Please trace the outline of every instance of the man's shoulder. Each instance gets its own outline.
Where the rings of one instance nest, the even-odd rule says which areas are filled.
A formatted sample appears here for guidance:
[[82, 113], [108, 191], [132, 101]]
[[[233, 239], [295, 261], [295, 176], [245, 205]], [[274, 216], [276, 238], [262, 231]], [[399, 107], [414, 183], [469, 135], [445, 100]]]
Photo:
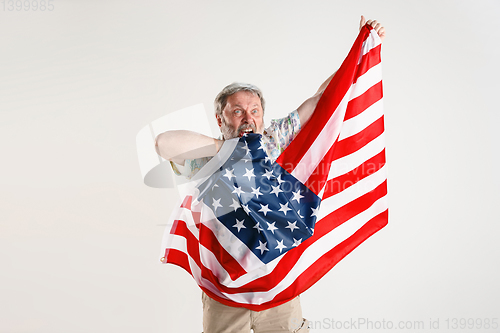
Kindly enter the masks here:
[[291, 131], [292, 133], [297, 132], [301, 129], [300, 122], [300, 118], [297, 110], [293, 111], [286, 116], [282, 118], [276, 119], [272, 119], [270, 125], [263, 131], [263, 135], [268, 137], [276, 135], [285, 136], [289, 135]]

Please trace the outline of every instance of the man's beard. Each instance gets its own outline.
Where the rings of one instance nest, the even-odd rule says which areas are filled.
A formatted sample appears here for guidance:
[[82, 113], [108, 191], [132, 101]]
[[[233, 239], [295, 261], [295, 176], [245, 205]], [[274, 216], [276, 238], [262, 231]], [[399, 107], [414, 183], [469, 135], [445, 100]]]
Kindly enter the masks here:
[[244, 124], [240, 126], [236, 129], [232, 126], [226, 123], [223, 117], [221, 119], [221, 126], [220, 128], [224, 139], [227, 140], [240, 137], [240, 133], [245, 130], [250, 129], [251, 129], [253, 133], [259, 133], [262, 131], [253, 124]]

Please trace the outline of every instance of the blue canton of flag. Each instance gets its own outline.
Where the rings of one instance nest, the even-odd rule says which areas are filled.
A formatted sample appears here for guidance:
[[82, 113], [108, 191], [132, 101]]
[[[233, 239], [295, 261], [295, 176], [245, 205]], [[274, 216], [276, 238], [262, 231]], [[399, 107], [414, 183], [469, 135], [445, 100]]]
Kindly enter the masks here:
[[260, 134], [245, 134], [240, 140], [228, 160], [211, 176], [198, 186], [199, 194], [196, 201], [204, 203], [206, 207], [210, 208], [219, 221], [249, 249], [241, 249], [251, 251], [264, 263], [268, 263], [298, 245], [313, 234], [316, 217], [320, 202], [320, 198], [276, 163], [272, 163], [266, 152]]

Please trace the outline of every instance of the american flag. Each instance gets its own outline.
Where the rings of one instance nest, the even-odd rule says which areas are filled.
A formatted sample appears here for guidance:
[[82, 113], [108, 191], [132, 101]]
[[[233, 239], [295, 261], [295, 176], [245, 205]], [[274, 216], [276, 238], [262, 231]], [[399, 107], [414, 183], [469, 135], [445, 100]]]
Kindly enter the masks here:
[[203, 291], [223, 304], [260, 311], [287, 302], [306, 290], [321, 278], [338, 262], [362, 242], [387, 224], [388, 216], [381, 72], [380, 41], [377, 33], [367, 24], [362, 29], [348, 55], [323, 94], [312, 117], [275, 163], [271, 163], [264, 151], [260, 135], [254, 134], [226, 141], [218, 154], [205, 165], [194, 178], [194, 185], [179, 207], [172, 215], [163, 240], [161, 262], [178, 265], [191, 274]]

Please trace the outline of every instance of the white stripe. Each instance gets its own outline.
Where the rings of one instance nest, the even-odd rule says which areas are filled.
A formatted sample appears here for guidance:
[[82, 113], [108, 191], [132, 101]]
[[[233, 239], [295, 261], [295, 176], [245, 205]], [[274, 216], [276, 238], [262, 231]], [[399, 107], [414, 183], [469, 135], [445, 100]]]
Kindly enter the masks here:
[[382, 168], [370, 175], [360, 180], [355, 184], [336, 194], [323, 200], [322, 200], [316, 224], [321, 223], [321, 219], [322, 219], [329, 214], [343, 206], [373, 190], [387, 179], [385, 165]]
[[172, 249], [187, 253], [187, 242], [186, 238], [178, 235], [172, 234], [169, 235], [170, 240], [169, 244], [170, 246], [166, 249]]
[[[212, 231], [222, 247], [248, 272], [264, 265], [262, 261], [252, 252], [247, 250], [248, 246], [239, 239], [222, 223], [215, 216], [210, 208], [205, 206], [202, 210], [200, 222]], [[240, 251], [240, 249], [245, 249], [244, 251]]]
[[188, 209], [180, 207], [180, 202], [178, 208], [173, 211], [168, 221], [172, 222], [167, 225], [164, 231], [162, 239], [161, 251], [160, 258], [164, 256], [165, 252], [165, 249], [172, 247], [171, 243], [172, 241], [172, 237], [171, 230], [174, 224], [174, 220], [181, 220], [186, 222], [188, 229], [195, 238], [199, 240], [199, 230], [196, 226], [191, 213]]
[[301, 182], [305, 183], [310, 176], [315, 170], [319, 164], [336, 140], [340, 132], [346, 109], [349, 100], [350, 92], [353, 86], [352, 85], [342, 99], [338, 106], [313, 143], [292, 172], [291, 174]]
[[228, 272], [222, 267], [217, 259], [213, 253], [207, 248], [200, 244], [199, 249], [200, 256], [200, 260], [203, 266], [212, 271], [213, 274], [218, 278], [219, 282], [223, 284], [223, 285], [230, 284], [232, 281]]
[[259, 278], [266, 276], [274, 271], [275, 268], [279, 262], [284, 256], [280, 256], [267, 264], [257, 269], [248, 272], [244, 275], [240, 277], [235, 280], [231, 280], [229, 276], [223, 281], [219, 279], [220, 283], [229, 288], [238, 288], [244, 286], [249, 283]]
[[363, 56], [367, 54], [370, 50], [376, 47], [381, 44], [381, 40], [380, 38], [374, 29], [372, 29], [369, 36], [367, 36], [367, 38], [363, 43], [361, 52], [358, 60], [358, 64], [360, 63]]
[[361, 75], [353, 86], [351, 93], [350, 99], [354, 99], [354, 98], [358, 97], [364, 93], [369, 89], [380, 82], [382, 79], [382, 67], [381, 63], [380, 63], [370, 68], [370, 69], [362, 75]]
[[360, 132], [366, 128], [380, 118], [383, 114], [383, 104], [382, 99], [375, 103], [370, 106], [362, 112], [354, 117], [344, 121], [339, 137], [338, 141], [345, 139]]
[[[381, 135], [371, 141], [361, 148], [354, 152], [336, 160], [332, 162], [327, 179], [330, 180], [349, 172], [358, 167], [382, 151], [385, 147], [385, 136], [383, 132]], [[318, 196], [322, 197], [324, 190], [322, 190]]]

